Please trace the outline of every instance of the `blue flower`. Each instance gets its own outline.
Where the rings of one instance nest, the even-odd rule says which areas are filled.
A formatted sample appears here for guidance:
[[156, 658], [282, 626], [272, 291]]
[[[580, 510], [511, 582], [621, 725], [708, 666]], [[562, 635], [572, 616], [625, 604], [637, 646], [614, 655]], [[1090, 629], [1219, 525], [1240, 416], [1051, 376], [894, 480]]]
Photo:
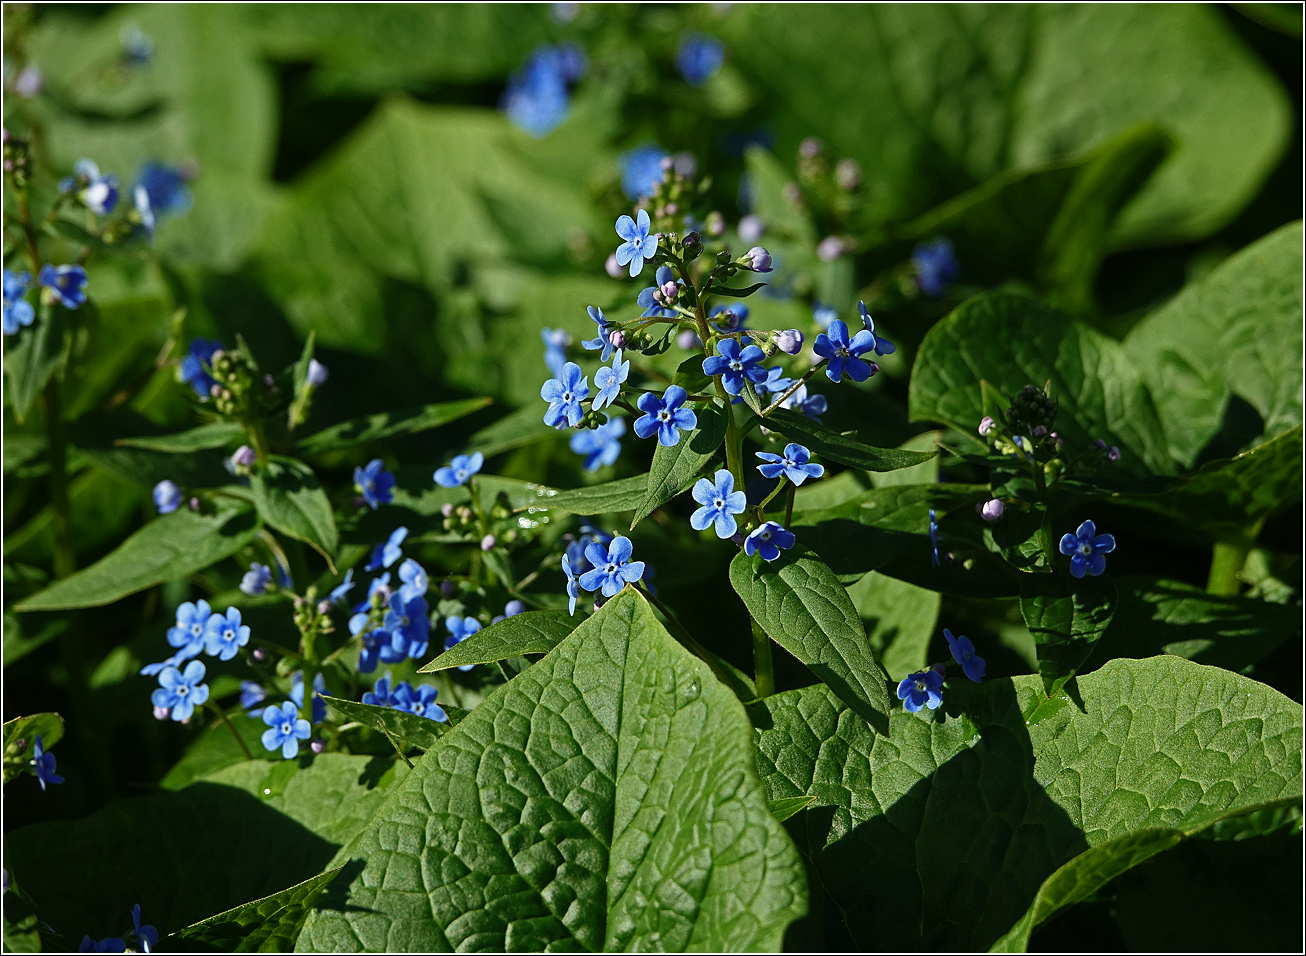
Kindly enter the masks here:
[[931, 669], [910, 674], [900, 682], [897, 688], [897, 696], [904, 701], [904, 706], [907, 711], [915, 713], [926, 707], [932, 710], [937, 709], [942, 702], [941, 686], [944, 678], [938, 671]]
[[344, 600], [350, 590], [354, 587], [353, 576], [353, 568], [348, 569], [344, 578], [341, 583], [334, 588], [329, 594], [327, 599], [329, 603], [334, 604]]
[[685, 36], [680, 43], [676, 58], [677, 69], [688, 83], [693, 86], [701, 86], [720, 69], [724, 59], [724, 50], [720, 41], [709, 35], [698, 33], [692, 33]]
[[140, 919], [140, 904], [135, 904], [132, 911], [133, 927], [133, 935], [140, 944], [142, 953], [150, 953], [158, 941], [158, 931], [153, 925], [142, 925]]
[[681, 429], [691, 429], [697, 426], [697, 415], [690, 409], [684, 408], [683, 404], [689, 393], [681, 386], [670, 385], [661, 397], [653, 393], [646, 393], [638, 399], [637, 405], [645, 414], [634, 422], [634, 431], [643, 440], [657, 433], [660, 444], [669, 447], [678, 444]]
[[[480, 630], [480, 624], [475, 618], [450, 616], [446, 620], [446, 625], [450, 633], [444, 645], [446, 651], [452, 648]], [[472, 669], [473, 665], [468, 664], [459, 666], [458, 670], [466, 672]]]
[[464, 485], [475, 475], [480, 471], [484, 463], [484, 455], [480, 452], [475, 452], [469, 455], [458, 455], [453, 458], [450, 464], [439, 469], [434, 474], [434, 479], [437, 485], [447, 488], [458, 487]]
[[718, 468], [712, 481], [702, 477], [697, 481], [691, 495], [701, 506], [690, 517], [690, 526], [699, 532], [713, 525], [718, 538], [730, 538], [738, 531], [735, 515], [743, 513], [748, 506], [745, 492], [734, 490], [734, 478], [728, 470]]
[[374, 684], [373, 690], [362, 695], [361, 702], [366, 705], [387, 707], [391, 705], [391, 691], [392, 675], [388, 671], [384, 677], [378, 679]]
[[398, 685], [391, 696], [390, 706], [397, 710], [404, 711], [439, 722], [447, 722], [448, 718], [446, 712], [435, 702], [438, 692], [435, 686], [426, 683], [415, 688], [405, 681]]
[[614, 355], [611, 367], [600, 367], [595, 374], [595, 384], [598, 389], [592, 403], [592, 409], [598, 410], [612, 403], [619, 397], [621, 386], [626, 381], [629, 374], [630, 366], [630, 361], [622, 362], [622, 352], [619, 348]]
[[404, 526], [400, 526], [393, 531], [386, 542], [375, 546], [364, 569], [369, 572], [391, 567], [402, 555], [402, 544], [408, 533], [408, 529]]
[[931, 551], [932, 565], [937, 567], [940, 563], [939, 554], [939, 542], [937, 521], [935, 511], [932, 507], [928, 512], [929, 520], [929, 529], [928, 533], [931, 546]]
[[104, 953], [123, 953], [127, 951], [125, 942], [122, 938], [114, 937], [96, 941], [85, 935], [80, 945], [79, 952]]
[[126, 22], [119, 32], [119, 39], [123, 49], [124, 58], [130, 65], [143, 65], [148, 63], [152, 55], [154, 46], [152, 39], [142, 31], [138, 24], [134, 20]]
[[858, 300], [858, 308], [864, 330], [871, 333], [874, 343], [873, 348], [876, 354], [880, 356], [894, 353], [897, 349], [894, 344], [881, 336], [876, 336], [874, 321], [862, 300]]
[[765, 561], [773, 561], [779, 558], [781, 549], [787, 550], [793, 547], [796, 542], [796, 536], [775, 521], [767, 521], [748, 535], [744, 542], [744, 551], [748, 556], [758, 552]]
[[254, 709], [267, 698], [267, 692], [260, 684], [247, 680], [241, 680], [240, 685], [239, 705], [251, 717], [257, 716]]
[[937, 298], [943, 296], [948, 284], [960, 275], [960, 266], [955, 256], [953, 244], [946, 238], [941, 237], [929, 242], [918, 245], [912, 253], [912, 261], [917, 273], [917, 280], [920, 287], [927, 295]]
[[43, 792], [48, 784], [59, 784], [64, 782], [64, 778], [56, 772], [56, 759], [53, 754], [45, 750], [41, 735], [37, 734], [35, 738], [31, 763]]
[[629, 265], [629, 275], [636, 278], [642, 271], [646, 259], [651, 260], [656, 256], [659, 242], [659, 235], [650, 235], [651, 223], [647, 210], [639, 209], [635, 221], [625, 214], [619, 217], [614, 227], [619, 237], [626, 241], [619, 245], [615, 252], [616, 262], [621, 266]]
[[85, 290], [88, 280], [86, 270], [80, 265], [63, 265], [55, 267], [47, 264], [42, 267], [37, 278], [38, 285], [51, 290], [55, 299], [66, 309], [75, 310], [85, 303], [87, 298]]
[[170, 514], [178, 509], [182, 500], [182, 493], [180, 487], [174, 482], [166, 479], [156, 484], [153, 490], [153, 499], [158, 513], [162, 515]]
[[794, 380], [786, 375], [784, 370], [778, 366], [766, 369], [766, 377], [757, 383], [756, 387], [759, 394], [781, 394], [793, 386]]
[[292, 759], [297, 756], [299, 748], [298, 740], [307, 740], [311, 735], [311, 726], [309, 721], [299, 716], [298, 709], [293, 702], [288, 701], [278, 705], [270, 705], [263, 712], [262, 718], [268, 729], [262, 734], [261, 741], [266, 750], [273, 751], [280, 749], [283, 759]]
[[845, 373], [855, 382], [863, 382], [877, 371], [877, 367], [862, 360], [860, 356], [875, 349], [875, 336], [868, 331], [860, 330], [850, 340], [847, 326], [841, 319], [832, 321], [827, 332], [819, 333], [813, 348], [817, 355], [828, 360], [826, 373], [830, 380], [839, 383]]
[[594, 306], [587, 306], [587, 311], [589, 315], [596, 323], [598, 327], [596, 339], [582, 341], [583, 347], [588, 350], [600, 351], [600, 361], [607, 362], [611, 357], [615, 349], [610, 336], [610, 326], [601, 309]]
[[364, 467], [356, 467], [354, 473], [355, 486], [367, 504], [375, 511], [381, 504], [388, 503], [393, 500], [393, 491], [395, 480], [393, 474], [384, 469], [382, 459], [374, 459]]
[[[358, 672], [366, 674], [373, 672], [379, 662], [395, 664], [407, 659], [407, 644], [401, 633], [395, 634], [383, 628], [378, 627], [370, 630], [362, 636], [362, 646], [357, 663]], [[349, 623], [351, 634], [357, 636], [360, 631], [367, 626], [369, 615], [362, 613], [352, 615]]]
[[240, 591], [250, 596], [256, 596], [264, 593], [272, 581], [272, 573], [269, 566], [255, 562], [250, 564], [249, 570], [243, 576], [239, 587]]
[[193, 603], [185, 602], [178, 606], [175, 613], [175, 624], [167, 632], [167, 641], [170, 646], [181, 649], [188, 658], [200, 653], [205, 643], [205, 629], [212, 612], [210, 605], [204, 599]]
[[610, 597], [618, 593], [626, 583], [636, 583], [644, 574], [645, 562], [630, 562], [633, 551], [632, 541], [624, 536], [617, 536], [608, 548], [598, 543], [589, 544], [584, 555], [593, 567], [580, 577], [580, 586], [588, 591], [601, 591], [604, 597]]
[[621, 448], [619, 439], [624, 434], [626, 427], [624, 418], [612, 417], [596, 428], [579, 430], [571, 438], [569, 444], [572, 451], [585, 457], [584, 468], [591, 473], [602, 467], [614, 464], [620, 454]]
[[151, 699], [153, 706], [168, 709], [172, 720], [179, 722], [189, 719], [197, 706], [203, 705], [208, 700], [209, 688], [203, 682], [206, 672], [205, 666], [200, 660], [190, 660], [182, 671], [173, 666], [165, 667], [158, 677], [159, 687], [152, 692]]
[[579, 576], [573, 569], [569, 556], [565, 553], [562, 557], [562, 569], [567, 578], [566, 593], [569, 599], [569, 614], [574, 615], [577, 601], [580, 593]]
[[[655, 276], [655, 285], [642, 289], [637, 298], [637, 304], [645, 310], [641, 313], [641, 318], [657, 317], [666, 318], [674, 318], [677, 314], [675, 310], [662, 304], [660, 300], [664, 300], [663, 287], [670, 283], [676, 282], [672, 269], [666, 265], [658, 267]], [[678, 281], [677, 288], [683, 288], [683, 281]]]
[[180, 169], [153, 162], [145, 162], [138, 173], [136, 184], [138, 189], [143, 190], [150, 210], [155, 216], [183, 214], [191, 208], [193, 199], [186, 177]]
[[235, 657], [239, 648], [247, 644], [250, 636], [250, 627], [241, 623], [241, 612], [236, 607], [229, 607], [225, 615], [214, 613], [207, 622], [205, 629], [205, 651], [211, 656], [216, 656], [225, 661]]
[[383, 621], [385, 629], [391, 633], [391, 637], [396, 649], [403, 648], [408, 657], [416, 658], [426, 654], [429, 639], [430, 621], [428, 615], [428, 605], [424, 596], [419, 595], [406, 600], [400, 592], [396, 592], [391, 595], [389, 605]]
[[190, 385], [202, 401], [210, 396], [211, 387], [216, 384], [210, 373], [212, 356], [224, 347], [219, 340], [206, 340], [199, 337], [191, 342], [186, 356], [181, 359], [178, 369], [178, 380]]
[[34, 307], [24, 297], [30, 287], [31, 277], [29, 272], [16, 273], [8, 269], [3, 269], [3, 335], [15, 335], [21, 327], [30, 326], [36, 317]]
[[[569, 75], [579, 78], [574, 57], [569, 58], [552, 47], [543, 47], [536, 50], [522, 67], [510, 77], [500, 104], [512, 123], [531, 136], [538, 138], [548, 134], [564, 121], [569, 112], [569, 95], [567, 85]], [[581, 65], [578, 73], [583, 74], [585, 66]]]
[[546, 425], [560, 429], [579, 425], [584, 413], [581, 402], [589, 396], [589, 388], [587, 378], [576, 363], [568, 362], [564, 367], [563, 374], [559, 378], [547, 380], [541, 388], [540, 397], [548, 402], [549, 406], [544, 415], [543, 420]]
[[[313, 684], [314, 690], [314, 696], [312, 706], [311, 722], [315, 724], [320, 723], [326, 718], [326, 704], [322, 697], [323, 694], [330, 694], [325, 682], [325, 676], [320, 672], [315, 675]], [[297, 671], [292, 676], [292, 680], [289, 696], [301, 712], [304, 705], [304, 680], [302, 671]]]
[[[117, 175], [102, 175], [98, 167], [91, 159], [81, 159], [75, 165], [76, 176], [72, 183], [84, 184], [77, 195], [88, 209], [98, 216], [108, 215], [116, 206], [119, 196]], [[61, 188], [66, 188], [68, 181], [61, 182]]]
[[838, 311], [833, 307], [817, 301], [813, 305], [813, 319], [817, 325], [823, 329], [827, 329], [831, 323], [838, 318]]
[[742, 392], [745, 380], [755, 384], [767, 380], [768, 370], [761, 365], [766, 356], [761, 348], [752, 344], [741, 350], [739, 342], [734, 339], [722, 339], [717, 344], [718, 355], [707, 357], [702, 364], [703, 373], [710, 376], [720, 375], [723, 386], [729, 395], [738, 396]]
[[354, 608], [354, 612], [364, 612], [372, 606], [373, 600], [377, 595], [381, 594], [380, 604], [388, 603], [390, 592], [389, 586], [390, 574], [388, 572], [372, 580], [369, 584], [367, 597]]
[[796, 443], [788, 443], [785, 448], [783, 456], [765, 452], [757, 452], [756, 456], [764, 462], [757, 468], [765, 478], [774, 479], [783, 473], [794, 485], [801, 485], [808, 478], [819, 478], [825, 473], [822, 465], [810, 463], [810, 451], [805, 447]]
[[815, 394], [809, 396], [805, 384], [799, 386], [796, 390], [781, 402], [781, 407], [795, 410], [811, 418], [819, 423], [821, 417], [828, 409], [828, 403], [824, 396]]
[[984, 659], [975, 653], [975, 649], [973, 644], [966, 636], [954, 637], [946, 627], [943, 632], [948, 643], [951, 654], [955, 661], [962, 667], [966, 677], [975, 682], [979, 682], [984, 678], [986, 666]]
[[541, 337], [545, 345], [544, 361], [551, 374], [556, 378], [561, 375], [561, 371], [566, 362], [565, 347], [571, 343], [571, 336], [565, 329], [541, 329]]
[[398, 570], [399, 578], [403, 583], [398, 591], [404, 603], [411, 601], [413, 597], [423, 596], [427, 593], [429, 582], [427, 573], [418, 562], [410, 558], [405, 560]]
[[1111, 534], [1096, 534], [1095, 523], [1087, 519], [1079, 527], [1074, 535], [1068, 533], [1062, 536], [1059, 547], [1062, 554], [1071, 556], [1070, 571], [1075, 578], [1083, 578], [1086, 573], [1091, 576], [1100, 575], [1105, 569], [1106, 560], [1104, 555], [1113, 551], [1117, 543]]
[[524, 602], [518, 599], [513, 599], [505, 604], [503, 616], [505, 619], [525, 612], [526, 606]]
[[183, 649], [172, 656], [161, 662], [149, 663], [142, 667], [138, 673], [144, 676], [154, 676], [160, 673], [167, 667], [179, 667], [186, 661], [197, 655], [200, 651], [190, 652]]
[[[628, 200], [635, 201], [653, 194], [663, 177], [662, 161], [670, 155], [655, 143], [647, 142], [622, 154], [620, 158], [622, 173], [622, 190]], [[638, 275], [636, 270], [632, 275]]]

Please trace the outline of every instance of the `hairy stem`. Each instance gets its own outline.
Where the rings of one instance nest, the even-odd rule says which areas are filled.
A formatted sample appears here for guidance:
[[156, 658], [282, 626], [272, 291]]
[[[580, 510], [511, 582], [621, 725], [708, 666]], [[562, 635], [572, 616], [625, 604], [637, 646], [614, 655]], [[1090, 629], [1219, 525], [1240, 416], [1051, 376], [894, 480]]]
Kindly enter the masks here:
[[756, 621], [750, 617], [755, 664], [755, 686], [759, 699], [774, 695], [775, 689], [771, 639]]

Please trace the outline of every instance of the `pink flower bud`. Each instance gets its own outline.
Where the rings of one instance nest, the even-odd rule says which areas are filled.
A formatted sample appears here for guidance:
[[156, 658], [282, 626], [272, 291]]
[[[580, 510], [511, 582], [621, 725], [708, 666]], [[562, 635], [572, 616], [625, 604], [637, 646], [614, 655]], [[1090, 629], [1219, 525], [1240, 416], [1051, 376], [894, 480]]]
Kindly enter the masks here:
[[604, 268], [607, 274], [613, 278], [622, 278], [625, 273], [625, 269], [617, 263], [615, 253], [608, 255]]
[[1119, 461], [1121, 457], [1121, 454], [1117, 446], [1111, 446], [1107, 451], [1108, 460], [1114, 463]]
[[319, 738], [315, 738], [310, 743], [310, 749], [315, 754], [320, 754], [324, 752], [325, 748], [325, 742]]
[[676, 300], [678, 296], [678, 284], [674, 281], [669, 281], [661, 286], [660, 291], [664, 302], [671, 302]]
[[255, 452], [249, 445], [242, 445], [232, 454], [231, 459], [234, 466], [246, 468], [252, 467], [256, 463], [257, 457]]
[[170, 708], [155, 706], [153, 709], [153, 715], [156, 720], [163, 721], [169, 719], [170, 715]]
[[317, 611], [319, 615], [325, 615], [329, 613], [331, 606], [330, 602], [324, 599], [318, 602]]
[[677, 345], [684, 350], [692, 350], [699, 346], [699, 341], [697, 333], [692, 330], [687, 329], [680, 332], [677, 337]]
[[804, 339], [802, 333], [796, 329], [788, 329], [778, 333], [775, 340], [777, 348], [782, 352], [791, 355], [797, 355], [801, 349]]
[[741, 240], [750, 244], [760, 239], [765, 231], [765, 224], [761, 217], [754, 214], [749, 214], [741, 218], [737, 227], [737, 231]]
[[491, 534], [487, 534], [481, 539], [480, 546], [482, 551], [489, 551], [493, 549], [497, 543], [495, 536]]
[[836, 260], [845, 253], [845, 243], [839, 236], [828, 236], [819, 243], [817, 249], [817, 254], [820, 259], [827, 262]]
[[252, 651], [251, 655], [254, 661], [262, 662], [266, 657], [266, 651], [261, 648], [256, 648]]
[[191, 497], [188, 503], [188, 507], [190, 511], [197, 513], [199, 512], [201, 505], [200, 499], [197, 497]]
[[976, 506], [977, 511], [985, 522], [991, 523], [996, 522], [1002, 515], [1004, 511], [1004, 505], [1002, 501], [997, 499], [991, 499]]
[[986, 437], [996, 430], [996, 424], [993, 418], [986, 416], [981, 421], [978, 428], [979, 436]]
[[626, 342], [624, 331], [620, 329], [615, 329], [609, 335], [609, 340], [612, 345], [617, 348], [624, 348]]
[[1039, 438], [1044, 437], [1049, 433], [1044, 425], [1037, 425], [1032, 431], [1034, 437]]

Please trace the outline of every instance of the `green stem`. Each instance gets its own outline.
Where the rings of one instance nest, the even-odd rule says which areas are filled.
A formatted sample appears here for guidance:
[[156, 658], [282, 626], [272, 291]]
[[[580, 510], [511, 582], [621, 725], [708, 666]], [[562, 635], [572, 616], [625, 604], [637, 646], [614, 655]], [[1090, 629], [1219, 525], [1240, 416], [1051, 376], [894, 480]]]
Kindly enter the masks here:
[[784, 527], [788, 529], [791, 523], [796, 494], [796, 486], [791, 485], [788, 492], [785, 515]]
[[758, 513], [764, 518], [766, 506], [788, 485], [788, 477], [782, 474], [779, 481], [773, 490], [757, 507]]
[[755, 663], [755, 686], [758, 698], [764, 698], [775, 694], [775, 685], [771, 644], [771, 639], [755, 620], [750, 618], [752, 632]]
[[235, 728], [222, 708], [216, 705], [213, 701], [209, 701], [208, 705], [228, 729], [235, 738], [240, 748], [245, 755], [247, 759], [252, 760], [256, 759], [246, 743]]
[[[742, 490], [745, 484], [742, 461], [742, 435], [737, 427], [730, 396], [726, 391], [719, 375], [713, 377], [717, 395], [724, 405], [727, 417], [727, 431], [725, 441], [727, 468], [733, 476], [736, 488]], [[695, 320], [700, 338], [705, 349], [711, 336], [704, 308], [705, 289], [701, 292], [695, 284]]]
[[1040, 539], [1049, 571], [1054, 567], [1057, 552], [1053, 548], [1050, 507], [1047, 498], [1047, 492], [1045, 478], [1042, 465], [1034, 459], [1032, 466], [1037, 498], [1043, 509], [1040, 525]]
[[1217, 541], [1213, 547], [1211, 564], [1208, 577], [1207, 592], [1214, 595], [1238, 595], [1241, 586], [1240, 575], [1251, 547], [1250, 542], [1231, 542]]
[[67, 453], [62, 412], [61, 382], [56, 374], [51, 377], [44, 389], [43, 402], [47, 441], [47, 457], [49, 465], [49, 482], [54, 540], [53, 568], [56, 578], [68, 577], [76, 568], [76, 557], [72, 536], [67, 471]]

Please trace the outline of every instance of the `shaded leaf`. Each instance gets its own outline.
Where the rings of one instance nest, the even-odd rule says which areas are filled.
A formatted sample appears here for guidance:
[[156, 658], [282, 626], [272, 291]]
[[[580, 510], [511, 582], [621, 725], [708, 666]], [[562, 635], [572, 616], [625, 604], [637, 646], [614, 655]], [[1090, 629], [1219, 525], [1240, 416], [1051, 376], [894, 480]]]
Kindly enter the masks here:
[[828, 460], [874, 472], [884, 472], [915, 466], [926, 462], [938, 455], [937, 451], [921, 452], [870, 446], [819, 424], [806, 416], [788, 409], [778, 408], [764, 419], [767, 427], [775, 429], [790, 439], [806, 446], [811, 452]]
[[237, 422], [213, 422], [177, 433], [117, 439], [115, 445], [173, 454], [184, 454], [207, 449], [221, 448], [243, 436], [245, 429]]
[[323, 695], [323, 699], [347, 720], [357, 721], [375, 729], [405, 745], [429, 750], [440, 736], [456, 722], [453, 718], [454, 711], [463, 714], [455, 708], [444, 708], [450, 717], [449, 721], [438, 721], [406, 711], [331, 697]]
[[333, 558], [339, 545], [339, 537], [331, 505], [313, 470], [304, 463], [292, 458], [273, 456], [249, 477], [255, 505], [264, 521], [277, 530], [311, 545], [324, 556], [334, 572]]
[[259, 900], [244, 904], [185, 927], [172, 935], [171, 940], [183, 940], [192, 945], [210, 946], [229, 952], [292, 952], [295, 941], [313, 905], [329, 883], [341, 873], [343, 866], [338, 866], [301, 883]]
[[654, 453], [645, 494], [634, 514], [630, 527], [632, 530], [640, 521], [669, 500], [693, 485], [703, 468], [718, 452], [727, 432], [727, 413], [718, 400], [708, 403], [686, 404], [696, 412], [697, 423], [694, 428], [681, 432], [678, 444], [669, 447], [657, 444]]
[[419, 673], [429, 673], [466, 665], [490, 663], [531, 654], [547, 654], [575, 629], [579, 621], [564, 611], [528, 611], [510, 617], [482, 629], [456, 644], [419, 669]]
[[378, 414], [337, 424], [302, 439], [297, 443], [297, 449], [304, 454], [314, 454], [346, 448], [398, 435], [411, 434], [435, 428], [457, 420], [488, 406], [492, 401], [488, 398], [478, 398], [450, 402], [431, 404], [411, 409]]
[[648, 480], [646, 474], [575, 489], [557, 491], [548, 496], [542, 507], [584, 516], [608, 514], [634, 510], [644, 498], [647, 490]]
[[1021, 612], [1035, 641], [1040, 671], [1047, 697], [1055, 695], [1066, 681], [1079, 670], [1111, 622], [1117, 603], [1116, 587], [1111, 577], [1091, 576], [1079, 580], [1067, 579], [1058, 574], [1032, 574], [1024, 577], [1020, 600]]

